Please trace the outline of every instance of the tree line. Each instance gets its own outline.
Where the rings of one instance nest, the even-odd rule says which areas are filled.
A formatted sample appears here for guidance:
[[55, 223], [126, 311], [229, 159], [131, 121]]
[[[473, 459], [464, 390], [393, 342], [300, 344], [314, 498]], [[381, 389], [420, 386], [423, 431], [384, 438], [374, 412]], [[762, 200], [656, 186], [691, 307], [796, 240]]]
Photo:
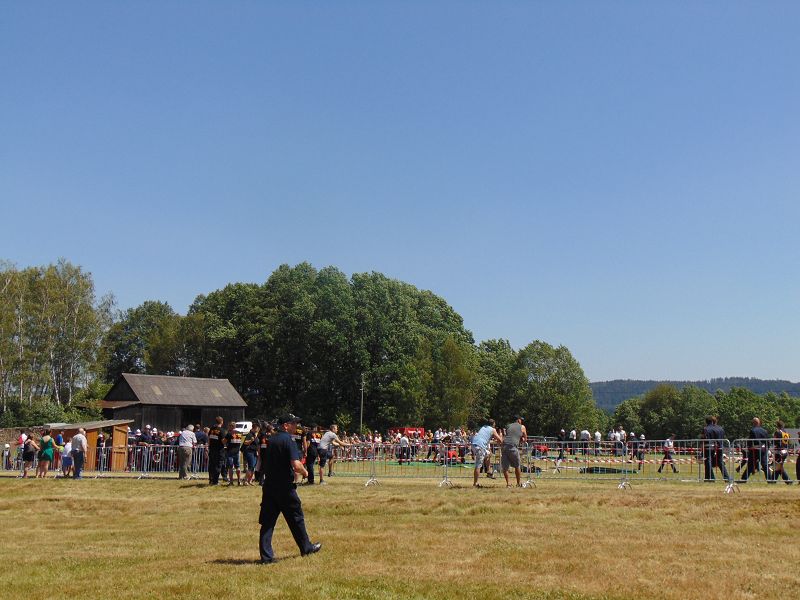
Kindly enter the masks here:
[[645, 432], [650, 439], [664, 439], [674, 432], [678, 439], [696, 439], [700, 437], [706, 416], [717, 416], [720, 424], [725, 430], [726, 436], [729, 440], [747, 438], [753, 417], [759, 417], [768, 431], [774, 431], [776, 421], [781, 418], [788, 427], [797, 427], [800, 423], [800, 398], [783, 393], [768, 392], [760, 395], [746, 388], [736, 387], [726, 391], [720, 389], [713, 393], [695, 386], [678, 387], [663, 383], [641, 396], [627, 399], [618, 405], [613, 416], [613, 422], [623, 425], [626, 431]]
[[102, 361], [103, 340], [111, 324], [112, 301], [108, 296], [97, 300], [91, 275], [62, 259], [55, 265], [18, 269], [6, 262], [0, 262], [0, 410], [0, 424], [11, 425], [21, 422], [39, 422], [60, 420], [70, 414], [81, 415], [80, 407], [87, 394], [92, 392], [97, 381], [98, 366]]
[[767, 380], [745, 377], [726, 377], [697, 381], [665, 381], [643, 380], [617, 380], [594, 382], [590, 384], [596, 402], [599, 407], [608, 412], [613, 412], [619, 403], [629, 398], [641, 396], [660, 385], [669, 385], [680, 389], [691, 386], [703, 389], [713, 394], [720, 390], [727, 392], [734, 388], [744, 388], [761, 395], [771, 392], [777, 394], [786, 393], [792, 396], [800, 395], [800, 384], [785, 380]]
[[761, 416], [778, 415], [791, 424], [796, 423], [797, 400], [784, 394], [760, 396], [736, 389], [714, 394], [690, 387], [680, 390], [663, 386], [619, 405], [613, 415], [598, 409], [582, 367], [567, 348], [536, 340], [517, 350], [502, 338], [476, 342], [459, 314], [438, 295], [375, 272], [347, 276], [335, 267], [317, 269], [307, 263], [280, 266], [262, 283], [235, 283], [196, 298], [185, 315], [178, 314], [168, 303], [154, 299], [123, 311], [114, 310], [113, 297], [97, 298], [90, 273], [63, 260], [54, 265], [22, 269], [0, 262], [0, 426], [25, 425], [99, 417], [99, 400], [122, 373], [228, 378], [248, 404], [248, 415], [268, 418], [286, 410], [301, 413], [307, 422], [337, 422], [346, 429], [358, 428], [363, 394], [363, 423], [369, 429], [403, 425], [446, 426], [475, 425], [490, 415], [501, 423], [523, 414], [532, 433], [554, 435], [562, 428], [606, 429], [617, 423], [654, 438], [672, 432], [694, 438], [707, 410], [721, 415], [731, 432], [738, 403], [762, 411]]

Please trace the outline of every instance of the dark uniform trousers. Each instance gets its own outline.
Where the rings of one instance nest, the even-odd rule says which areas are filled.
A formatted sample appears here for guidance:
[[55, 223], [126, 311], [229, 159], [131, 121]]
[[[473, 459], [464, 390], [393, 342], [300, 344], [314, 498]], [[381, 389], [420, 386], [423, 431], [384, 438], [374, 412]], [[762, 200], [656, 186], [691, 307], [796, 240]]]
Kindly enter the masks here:
[[219, 482], [220, 473], [225, 472], [225, 462], [224, 453], [220, 451], [209, 451], [209, 462], [208, 466], [209, 482], [210, 484], [215, 485]]
[[726, 467], [722, 449], [714, 446], [710, 446], [705, 449], [704, 480], [709, 481], [714, 481], [715, 479], [714, 469], [719, 468], [721, 469], [724, 480], [728, 481], [730, 478]]
[[273, 551], [271, 542], [275, 526], [279, 515], [283, 515], [300, 550], [301, 554], [305, 554], [312, 550], [312, 546], [307, 533], [300, 499], [294, 487], [276, 489], [273, 485], [263, 487], [261, 508], [259, 519], [261, 525], [260, 534], [260, 556], [262, 561], [270, 561], [274, 559]]
[[[766, 479], [770, 481], [770, 477], [768, 461], [768, 451], [765, 445], [764, 447], [752, 447], [748, 448], [748, 461], [747, 468], [742, 478], [746, 482], [750, 476], [756, 473], [759, 469], [763, 470]], [[800, 466], [800, 461], [797, 462]]]

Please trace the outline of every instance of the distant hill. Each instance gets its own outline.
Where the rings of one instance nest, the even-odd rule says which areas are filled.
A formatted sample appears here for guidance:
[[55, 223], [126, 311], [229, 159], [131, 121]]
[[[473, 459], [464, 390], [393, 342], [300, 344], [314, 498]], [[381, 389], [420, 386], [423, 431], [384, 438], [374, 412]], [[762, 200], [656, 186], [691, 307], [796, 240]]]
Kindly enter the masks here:
[[719, 390], [728, 391], [733, 387], [739, 387], [748, 389], [758, 394], [770, 392], [780, 393], [785, 392], [794, 396], [800, 396], [800, 384], [782, 380], [765, 380], [753, 378], [734, 377], [718, 378], [702, 381], [663, 381], [641, 380], [618, 380], [590, 383], [596, 404], [600, 408], [608, 412], [613, 412], [618, 404], [627, 399], [644, 394], [659, 385], [665, 384], [680, 388], [691, 385], [713, 393]]

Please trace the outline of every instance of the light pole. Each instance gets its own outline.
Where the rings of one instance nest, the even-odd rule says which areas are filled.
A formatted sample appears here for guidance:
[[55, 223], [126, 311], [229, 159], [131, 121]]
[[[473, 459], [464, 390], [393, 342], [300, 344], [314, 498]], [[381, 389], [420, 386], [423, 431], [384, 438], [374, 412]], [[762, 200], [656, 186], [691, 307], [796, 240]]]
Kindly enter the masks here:
[[360, 420], [359, 435], [363, 434], [363, 423], [364, 401], [364, 392], [365, 386], [364, 375], [362, 372], [361, 381], [361, 409]]

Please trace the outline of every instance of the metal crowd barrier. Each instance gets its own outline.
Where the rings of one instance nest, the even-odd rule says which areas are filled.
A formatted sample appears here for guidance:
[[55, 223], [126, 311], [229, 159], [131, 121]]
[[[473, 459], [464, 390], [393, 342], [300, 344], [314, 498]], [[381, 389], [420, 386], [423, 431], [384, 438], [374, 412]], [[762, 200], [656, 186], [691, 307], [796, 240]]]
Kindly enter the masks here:
[[[697, 482], [720, 481], [727, 484], [726, 491], [735, 491], [737, 483], [747, 481], [767, 483], [800, 481], [800, 464], [798, 460], [798, 440], [792, 440], [785, 449], [782, 441], [774, 439], [700, 440], [629, 440], [625, 442], [565, 441], [533, 437], [519, 447], [524, 487], [535, 487], [537, 481], [560, 480], [615, 481], [623, 488], [638, 482], [651, 481]], [[451, 485], [457, 481], [472, 481], [475, 465], [473, 449], [469, 443], [431, 443], [414, 439], [408, 446], [394, 443], [367, 443], [336, 447], [330, 464], [335, 476], [367, 479], [366, 485], [372, 485], [385, 478], [440, 480], [440, 485]], [[130, 445], [129, 446], [89, 448], [85, 458], [84, 474], [88, 477], [101, 477], [124, 472], [143, 478], [178, 472], [178, 445]], [[190, 478], [204, 477], [208, 470], [208, 454], [206, 446], [193, 448], [188, 474]], [[501, 477], [501, 446], [491, 445], [486, 468], [479, 465], [480, 479]], [[14, 446], [3, 450], [1, 470], [22, 474], [22, 455]], [[57, 448], [48, 476], [61, 477], [61, 456]], [[35, 476], [38, 460], [30, 466], [29, 477]]]

